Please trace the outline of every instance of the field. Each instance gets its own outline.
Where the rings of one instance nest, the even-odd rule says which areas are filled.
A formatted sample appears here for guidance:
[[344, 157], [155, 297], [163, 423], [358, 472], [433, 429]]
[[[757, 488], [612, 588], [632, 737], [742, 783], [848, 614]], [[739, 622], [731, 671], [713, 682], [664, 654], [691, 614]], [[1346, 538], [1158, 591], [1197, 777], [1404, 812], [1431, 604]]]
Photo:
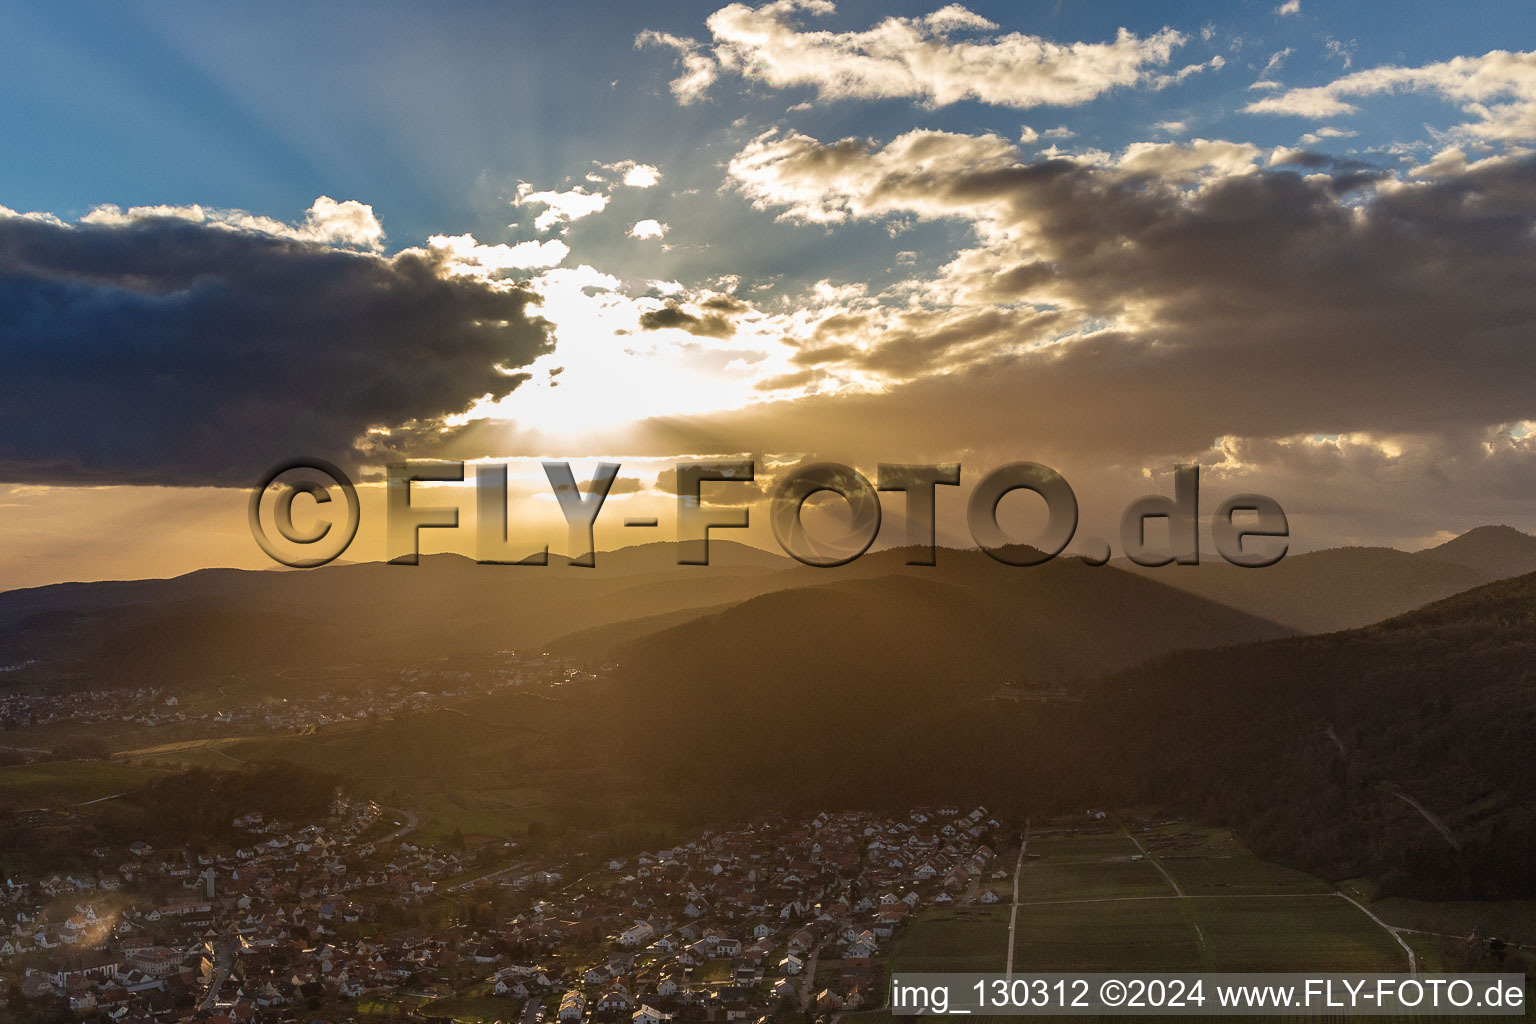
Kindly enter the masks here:
[[[1064, 971], [1406, 971], [1407, 954], [1395, 936], [1326, 883], [1310, 875], [1261, 860], [1245, 849], [1228, 830], [1187, 824], [1099, 823], [1034, 829], [1020, 871], [1013, 962], [1015, 972]], [[893, 972], [941, 971], [997, 972], [1005, 964], [1011, 907], [1005, 902], [995, 906], [961, 905], [923, 910], [893, 946], [888, 965]], [[1434, 921], [1434, 906], [1385, 900], [1377, 914]], [[1441, 915], [1454, 921], [1488, 920], [1492, 910], [1444, 906]], [[1530, 924], [1519, 908], [1505, 905], [1503, 919]]]
[[1194, 915], [1205, 938], [1209, 970], [1234, 972], [1285, 971], [1393, 972], [1406, 970], [1406, 954], [1394, 939], [1346, 900], [1325, 894], [1314, 896], [1243, 897], [1194, 900]]
[[1255, 858], [1226, 830], [1193, 827], [1183, 823], [1113, 825], [1102, 821], [1092, 826], [1045, 830], [1031, 839], [1021, 878], [1013, 967], [1018, 971], [1113, 970], [1205, 970], [1210, 971], [1405, 970], [1407, 954], [1385, 930], [1317, 878]]
[[999, 904], [992, 906], [956, 906], [929, 909], [918, 914], [909, 928], [894, 945], [889, 961], [891, 970], [905, 972], [976, 972], [1001, 970], [1007, 944], [1008, 907]]
[[1017, 924], [1014, 957], [1015, 971], [1087, 971], [1116, 969], [1156, 971], [1197, 970], [1203, 966], [1197, 934], [1180, 901], [1172, 899], [1138, 899], [1091, 903], [1063, 903], [1020, 906]]
[[32, 764], [0, 768], [0, 803], [18, 809], [65, 808], [114, 796], [141, 785], [155, 774], [152, 768], [106, 761], [83, 760]]
[[496, 1021], [513, 1021], [519, 1018], [520, 1001], [494, 996], [454, 996], [427, 1002], [420, 1006], [418, 1012], [425, 1015], [447, 1017], [463, 1024], [485, 1024]]
[[1381, 916], [1394, 924], [1444, 936], [1463, 937], [1475, 932], [1486, 937], [1498, 937], [1526, 947], [1536, 946], [1536, 901], [1477, 902], [1473, 901], [1423, 901], [1400, 898], [1387, 898], [1374, 905], [1373, 909]]

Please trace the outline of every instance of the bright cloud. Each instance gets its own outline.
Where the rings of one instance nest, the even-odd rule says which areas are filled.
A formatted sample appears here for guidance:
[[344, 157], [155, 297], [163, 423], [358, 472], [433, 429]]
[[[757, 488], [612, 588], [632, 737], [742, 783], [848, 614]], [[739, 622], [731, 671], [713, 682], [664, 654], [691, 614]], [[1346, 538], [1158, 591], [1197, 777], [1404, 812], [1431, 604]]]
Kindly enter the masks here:
[[605, 209], [609, 202], [609, 195], [598, 192], [589, 192], [580, 186], [564, 192], [551, 190], [535, 191], [531, 185], [523, 183], [518, 186], [516, 199], [512, 200], [512, 206], [541, 205], [546, 208], [534, 220], [535, 228], [541, 231], [598, 213]]
[[1474, 119], [1458, 127], [1471, 136], [1508, 141], [1536, 139], [1536, 51], [1514, 52], [1495, 50], [1480, 56], [1465, 56], [1417, 67], [1384, 66], [1351, 73], [1326, 85], [1294, 89], [1250, 103], [1244, 108], [1245, 112], [1324, 118], [1356, 113], [1359, 108], [1348, 99], [1387, 93], [1404, 92], [1432, 93], [1458, 105]]
[[636, 46], [657, 45], [677, 50], [683, 71], [671, 84], [674, 95], [684, 104], [702, 99], [722, 74], [729, 73], [760, 80], [775, 88], [810, 86], [824, 99], [912, 98], [937, 107], [970, 99], [1010, 108], [1083, 104], [1115, 88], [1143, 85], [1162, 87], [1203, 69], [1221, 67], [1220, 57], [1164, 75], [1157, 74], [1187, 37], [1168, 27], [1143, 38], [1122, 28], [1113, 41], [1058, 43], [1033, 34], [996, 32], [999, 26], [955, 3], [920, 17], [891, 17], [864, 31], [839, 32], [803, 30], [794, 15], [827, 15], [836, 9], [828, 0], [778, 0], [755, 8], [736, 2], [718, 10], [705, 21], [713, 39], [708, 43], [655, 31], [640, 33]]
[[638, 239], [659, 239], [665, 236], [669, 229], [668, 225], [661, 223], [655, 219], [644, 219], [635, 223], [628, 232], [628, 237]]
[[469, 233], [456, 236], [433, 235], [428, 239], [427, 248], [442, 257], [448, 272], [458, 274], [494, 275], [514, 270], [553, 267], [561, 263], [570, 252], [569, 245], [558, 239], [525, 241], [515, 244], [481, 245]]
[[337, 201], [327, 196], [319, 196], [310, 207], [303, 221], [296, 225], [241, 210], [222, 210], [195, 204], [181, 206], [163, 205], [132, 207], [126, 210], [114, 205], [98, 206], [81, 219], [82, 223], [106, 226], [119, 226], [150, 219], [178, 219], [209, 226], [254, 232], [303, 241], [348, 246], [377, 251], [382, 248], [385, 233], [371, 206], [353, 200]]
[[[627, 160], [614, 163], [600, 165], [602, 169], [618, 176], [621, 184], [628, 187], [645, 189], [653, 187], [660, 182], [662, 174], [659, 168], [653, 165], [641, 163], [631, 160]], [[601, 181], [601, 176], [591, 175], [590, 180]]]
[[1304, 134], [1300, 137], [1300, 142], [1305, 145], [1315, 145], [1326, 139], [1351, 138], [1357, 136], [1358, 132], [1351, 130], [1325, 126]]

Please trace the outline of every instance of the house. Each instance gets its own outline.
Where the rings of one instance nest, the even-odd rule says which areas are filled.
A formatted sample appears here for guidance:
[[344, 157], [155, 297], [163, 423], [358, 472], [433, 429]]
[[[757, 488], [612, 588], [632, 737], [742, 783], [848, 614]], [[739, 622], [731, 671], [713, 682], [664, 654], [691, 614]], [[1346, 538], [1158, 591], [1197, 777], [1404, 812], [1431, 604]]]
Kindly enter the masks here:
[[557, 1014], [558, 1020], [562, 1022], [577, 1022], [581, 1021], [586, 1012], [587, 1004], [586, 1000], [579, 991], [573, 989], [567, 992], [562, 996]]
[[844, 959], [870, 959], [876, 954], [876, 947], [873, 941], [860, 940], [850, 945], [844, 952]]
[[650, 942], [655, 936], [655, 929], [646, 921], [636, 921], [631, 927], [619, 934], [618, 940], [621, 945], [627, 948], [637, 948]]
[[662, 1012], [647, 1004], [643, 1004], [632, 1015], [633, 1024], [666, 1024], [671, 1021], [673, 1015]]
[[780, 961], [778, 966], [781, 974], [791, 976], [800, 974], [804, 966], [804, 962], [801, 957], [792, 953], [787, 955]]
[[629, 992], [620, 984], [615, 984], [601, 994], [594, 1008], [596, 1013], [630, 1013], [632, 1005], [632, 1001]]

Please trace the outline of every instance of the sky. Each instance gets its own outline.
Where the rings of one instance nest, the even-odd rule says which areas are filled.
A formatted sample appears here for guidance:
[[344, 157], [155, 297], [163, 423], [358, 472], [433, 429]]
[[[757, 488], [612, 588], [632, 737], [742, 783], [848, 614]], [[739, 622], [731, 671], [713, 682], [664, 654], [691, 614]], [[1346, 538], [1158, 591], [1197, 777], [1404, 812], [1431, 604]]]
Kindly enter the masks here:
[[[762, 496], [798, 463], [961, 462], [963, 485], [939, 499], [940, 539], [965, 545], [964, 496], [989, 468], [1024, 459], [1056, 467], [1077, 491], [1085, 535], [1115, 538], [1120, 509], [1142, 493], [1169, 492], [1175, 464], [1199, 463], [1206, 513], [1228, 494], [1259, 491], [1287, 509], [1296, 551], [1352, 543], [1420, 548], [1486, 522], [1536, 530], [1536, 303], [1536, 11], [1527, 4], [1207, 3], [697, 4], [14, 4], [0, 9], [0, 349], [8, 368], [0, 415], [0, 589], [66, 580], [170, 575], [209, 565], [267, 566], [245, 523], [246, 490], [282, 459], [319, 455], [363, 481], [363, 526], [348, 559], [382, 555], [381, 466], [408, 457], [508, 462], [516, 542], [561, 549], [565, 530], [538, 460], [569, 460], [580, 481], [603, 459], [623, 464], [599, 527], [599, 544], [671, 538], [670, 467], [682, 459], [753, 458], [759, 478], [711, 493]], [[470, 488], [441, 487], [436, 500], [463, 505], [465, 529], [425, 537], [424, 550], [473, 550]], [[1019, 494], [1002, 511], [1022, 540], [1044, 514]], [[630, 536], [624, 515], [658, 515], [656, 537]], [[879, 543], [903, 540], [899, 502], [890, 503]], [[763, 514], [743, 539], [771, 545]]]

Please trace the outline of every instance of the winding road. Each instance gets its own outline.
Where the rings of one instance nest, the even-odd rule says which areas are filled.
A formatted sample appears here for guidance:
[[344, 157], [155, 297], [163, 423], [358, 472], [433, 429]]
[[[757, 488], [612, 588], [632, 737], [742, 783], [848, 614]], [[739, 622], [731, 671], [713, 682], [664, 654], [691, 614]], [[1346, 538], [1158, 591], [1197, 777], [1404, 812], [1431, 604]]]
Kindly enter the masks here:
[[1026, 819], [1013, 879], [1011, 907], [1005, 968], [1005, 977], [1011, 980], [1013, 973], [1013, 967], [1017, 913], [1019, 903], [1020, 876], [1029, 838], [1029, 819]]

